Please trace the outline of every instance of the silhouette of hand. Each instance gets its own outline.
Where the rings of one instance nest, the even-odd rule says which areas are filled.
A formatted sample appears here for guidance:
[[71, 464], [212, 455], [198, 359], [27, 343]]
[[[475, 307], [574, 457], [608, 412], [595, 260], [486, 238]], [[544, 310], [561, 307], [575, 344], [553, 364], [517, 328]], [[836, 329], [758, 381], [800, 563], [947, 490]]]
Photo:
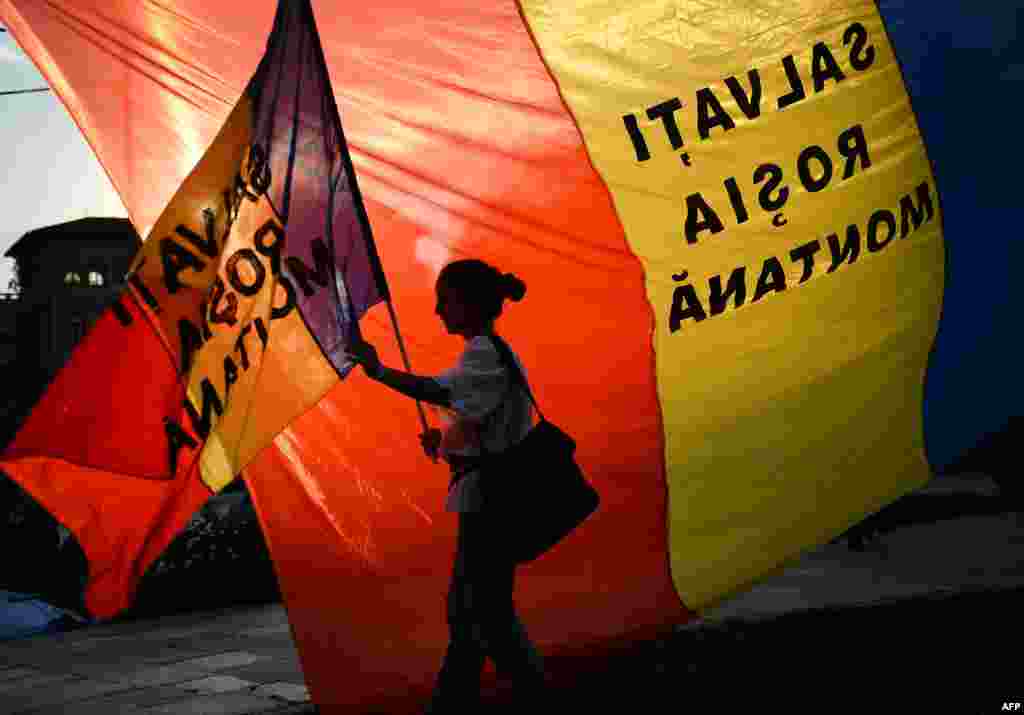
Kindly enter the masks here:
[[382, 366], [376, 350], [372, 345], [364, 341], [356, 341], [349, 345], [347, 352], [353, 361], [362, 366], [367, 375], [373, 377], [377, 376]]
[[426, 432], [419, 435], [421, 443], [427, 456], [431, 458], [435, 463], [439, 457], [439, 451], [442, 439], [442, 435], [441, 431], [435, 428], [431, 428]]

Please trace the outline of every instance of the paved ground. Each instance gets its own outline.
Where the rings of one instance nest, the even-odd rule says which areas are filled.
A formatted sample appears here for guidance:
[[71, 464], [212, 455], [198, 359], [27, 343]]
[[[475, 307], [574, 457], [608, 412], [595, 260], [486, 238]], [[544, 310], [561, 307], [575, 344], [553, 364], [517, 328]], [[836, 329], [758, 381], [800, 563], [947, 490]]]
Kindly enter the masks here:
[[[680, 627], [672, 645], [654, 643], [649, 650], [675, 655], [645, 660], [631, 655], [628, 666], [612, 665], [596, 680], [608, 681], [607, 671], [628, 685], [631, 677], [621, 673], [649, 670], [677, 690], [682, 679], [689, 677], [691, 691], [739, 682], [756, 669], [784, 678], [784, 666], [775, 655], [786, 639], [802, 631], [802, 646], [789, 645], [809, 652], [817, 641], [807, 640], [807, 633], [822, 632], [820, 625], [800, 630], [790, 625], [800, 614], [831, 613], [828, 627], [832, 638], [856, 639], [856, 633], [879, 623], [905, 623], [924, 618], [921, 634], [950, 623], [951, 608], [976, 614], [967, 631], [980, 638], [969, 646], [975, 667], [970, 678], [977, 678], [979, 644], [983, 647], [991, 629], [1001, 629], [1020, 657], [1020, 619], [1005, 623], [1005, 614], [1015, 614], [1024, 583], [1024, 515], [991, 507], [999, 505], [994, 485], [984, 478], [937, 480], [922, 494], [936, 504], [972, 505], [965, 511], [940, 514], [937, 522], [889, 523], [880, 540], [854, 552], [843, 543], [827, 544], [749, 592], [722, 604], [701, 621]], [[276, 605], [178, 615], [157, 619], [93, 626], [62, 633], [0, 643], [0, 714], [134, 715], [313, 713], [284, 609]], [[991, 701], [970, 712], [999, 712], [998, 704], [1024, 693], [1010, 694], [1003, 680], [986, 694]], [[946, 594], [982, 594], [983, 599], [950, 606]], [[764, 633], [765, 646], [748, 635], [739, 657], [735, 644], [747, 633]], [[864, 656], [867, 664], [887, 655], [881, 649]], [[709, 667], [718, 673], [718, 680], [697, 677]], [[844, 668], [858, 668], [859, 661], [842, 660]], [[912, 604], [897, 612], [884, 604]], [[949, 649], [948, 637], [933, 647]], [[805, 652], [803, 664], [819, 656]], [[928, 665], [929, 673], [941, 672], [941, 667]]]

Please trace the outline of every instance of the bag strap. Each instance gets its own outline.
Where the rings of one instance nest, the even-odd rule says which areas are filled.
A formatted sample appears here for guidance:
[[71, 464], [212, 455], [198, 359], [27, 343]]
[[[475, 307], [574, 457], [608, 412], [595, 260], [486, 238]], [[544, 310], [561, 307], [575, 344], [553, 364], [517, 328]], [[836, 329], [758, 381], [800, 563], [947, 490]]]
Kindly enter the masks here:
[[542, 421], [546, 420], [538, 405], [526, 380], [518, 366], [510, 349], [503, 339], [497, 335], [489, 332], [487, 335], [496, 348], [502, 363], [510, 372], [513, 384], [517, 384], [524, 389]]
[[[503, 395], [502, 402], [506, 399], [513, 386], [518, 385], [523, 387], [542, 421], [545, 419], [533, 396], [532, 392], [513, 356], [510, 349], [502, 338], [492, 333], [485, 334], [495, 347], [498, 353], [501, 363], [509, 370], [511, 379], [508, 388]], [[494, 456], [485, 447], [482, 436], [478, 434], [478, 448], [480, 452], [480, 459], [486, 460]], [[462, 474], [453, 476], [452, 484], [456, 483]]]

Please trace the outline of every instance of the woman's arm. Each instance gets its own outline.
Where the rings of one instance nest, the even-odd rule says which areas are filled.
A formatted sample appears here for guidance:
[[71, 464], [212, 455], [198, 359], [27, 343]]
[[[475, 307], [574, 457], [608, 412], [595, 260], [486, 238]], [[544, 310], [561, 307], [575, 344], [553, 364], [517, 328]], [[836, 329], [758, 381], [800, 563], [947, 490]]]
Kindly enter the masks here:
[[407, 396], [417, 400], [449, 408], [449, 390], [443, 387], [431, 378], [423, 377], [379, 365], [377, 371], [373, 374], [366, 372], [370, 377]]
[[358, 342], [349, 346], [348, 352], [353, 361], [362, 366], [369, 377], [384, 384], [398, 392], [414, 399], [445, 407], [450, 407], [449, 390], [431, 378], [418, 376], [413, 374], [388, 368], [381, 363], [374, 347], [367, 342]]

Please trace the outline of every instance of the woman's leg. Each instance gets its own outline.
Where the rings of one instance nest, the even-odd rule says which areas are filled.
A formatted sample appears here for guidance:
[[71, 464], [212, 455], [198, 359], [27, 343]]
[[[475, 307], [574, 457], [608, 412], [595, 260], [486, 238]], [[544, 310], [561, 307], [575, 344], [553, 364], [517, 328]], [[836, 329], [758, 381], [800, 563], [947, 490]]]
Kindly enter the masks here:
[[530, 639], [516, 612], [513, 598], [515, 563], [505, 554], [501, 523], [484, 516], [478, 520], [470, 517], [467, 544], [467, 559], [469, 578], [476, 599], [473, 604], [475, 619], [479, 625], [484, 651], [493, 660], [498, 671], [513, 681], [517, 694], [529, 696], [544, 687], [544, 669], [542, 657]]
[[484, 665], [485, 655], [478, 624], [473, 611], [476, 598], [475, 589], [467, 570], [467, 545], [472, 537], [472, 528], [467, 529], [465, 514], [459, 513], [457, 542], [451, 581], [447, 599], [447, 615], [450, 638], [448, 647], [438, 675], [432, 698], [426, 713], [462, 712], [476, 705], [479, 699], [480, 678]]
[[450, 709], [461, 711], [478, 703], [485, 656], [490, 656], [499, 672], [513, 681], [517, 699], [527, 702], [539, 697], [545, 686], [543, 659], [529, 637], [515, 610], [513, 598], [515, 564], [504, 552], [500, 529], [492, 517], [477, 513], [460, 513], [455, 563], [448, 598], [448, 614], [450, 641], [437, 681], [428, 713], [440, 713]]

